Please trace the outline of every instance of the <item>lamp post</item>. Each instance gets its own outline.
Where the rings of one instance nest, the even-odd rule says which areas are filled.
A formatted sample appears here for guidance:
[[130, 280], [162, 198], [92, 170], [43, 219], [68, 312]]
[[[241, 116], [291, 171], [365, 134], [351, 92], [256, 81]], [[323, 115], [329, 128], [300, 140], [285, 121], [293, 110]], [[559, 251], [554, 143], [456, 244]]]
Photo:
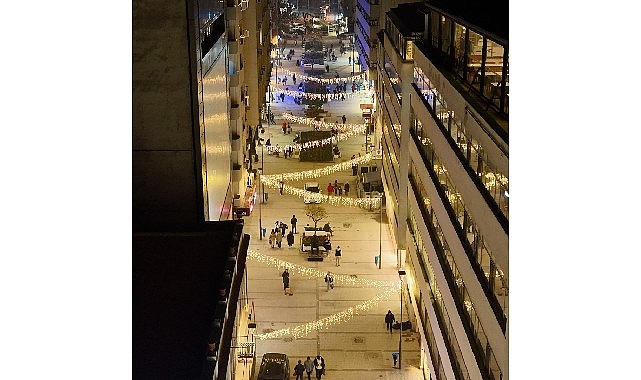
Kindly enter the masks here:
[[399, 355], [399, 363], [398, 369], [401, 369], [402, 355], [402, 347], [403, 313], [403, 277], [406, 273], [405, 270], [398, 270], [398, 272], [400, 279], [401, 283], [400, 306], [400, 313], [401, 317], [399, 333], [399, 345], [398, 349]]
[[380, 205], [379, 226], [379, 254], [378, 265], [378, 269], [381, 269], [382, 253], [382, 214], [383, 204], [382, 202], [384, 193], [381, 193], [380, 198]]

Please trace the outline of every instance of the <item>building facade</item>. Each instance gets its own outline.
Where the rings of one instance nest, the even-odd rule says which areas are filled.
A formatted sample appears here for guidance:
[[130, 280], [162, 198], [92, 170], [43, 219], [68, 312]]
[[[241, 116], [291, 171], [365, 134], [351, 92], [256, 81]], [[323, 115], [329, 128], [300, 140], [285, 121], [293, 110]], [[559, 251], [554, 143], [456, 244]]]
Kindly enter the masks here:
[[421, 365], [427, 379], [508, 379], [508, 218], [509, 214], [508, 149], [508, 34], [499, 28], [487, 28], [459, 8], [442, 4], [420, 2], [400, 5], [386, 12], [383, 32], [378, 34], [380, 48], [378, 56], [376, 89], [378, 102], [376, 119], [380, 127], [384, 185], [387, 199], [387, 213], [397, 250], [399, 268], [407, 270], [406, 292], [411, 298], [422, 340]]

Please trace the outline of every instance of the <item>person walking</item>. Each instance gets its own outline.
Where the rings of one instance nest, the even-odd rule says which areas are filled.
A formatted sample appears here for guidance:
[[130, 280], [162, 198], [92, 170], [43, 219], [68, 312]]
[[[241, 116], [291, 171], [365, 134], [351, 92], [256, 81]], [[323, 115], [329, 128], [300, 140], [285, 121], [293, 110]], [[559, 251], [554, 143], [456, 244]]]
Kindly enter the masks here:
[[287, 235], [287, 243], [290, 248], [294, 243], [294, 235], [292, 231], [290, 231]]
[[350, 186], [348, 182], [346, 182], [344, 186], [345, 197], [346, 196], [350, 195], [349, 194]]
[[392, 327], [394, 320], [395, 322], [395, 317], [391, 310], [388, 310], [387, 314], [385, 316], [386, 329], [390, 331], [390, 335], [391, 334], [393, 330]]
[[330, 288], [333, 288], [333, 277], [332, 277], [330, 272], [328, 272], [325, 277], [325, 280], [327, 288], [326, 291], [329, 292]]
[[284, 293], [286, 295], [293, 295], [290, 290], [290, 281], [288, 269], [286, 268], [282, 275], [281, 275], [283, 279]]
[[346, 117], [344, 114], [342, 117], [342, 123], [345, 124], [346, 122]]
[[336, 262], [336, 266], [340, 266], [341, 251], [340, 246], [337, 246], [335, 253]]
[[269, 243], [272, 249], [273, 247], [274, 249], [275, 238], [276, 240], [276, 234], [274, 229], [272, 229], [269, 238]]
[[328, 185], [327, 189], [328, 195], [332, 195], [334, 191], [334, 188], [330, 181], [330, 183]]
[[294, 368], [294, 370], [296, 374], [296, 380], [303, 380], [303, 376], [305, 369], [304, 365], [301, 362], [299, 359], [297, 364]]
[[297, 220], [297, 218], [293, 215], [290, 221], [292, 226], [292, 230], [291, 231], [295, 234], [297, 234], [296, 226]]
[[337, 180], [335, 180], [333, 187], [334, 191], [334, 195], [338, 195], [338, 190], [339, 186]]
[[307, 356], [307, 358], [305, 362], [304, 363], [305, 370], [308, 377], [308, 380], [311, 380], [311, 373], [312, 373], [314, 369], [314, 365], [312, 360], [311, 360], [310, 356]]
[[320, 380], [325, 371], [325, 365], [324, 358], [319, 354], [315, 358], [313, 363], [316, 371], [316, 379]]
[[276, 238], [275, 236], [276, 243], [279, 249], [282, 245], [282, 240], [283, 236], [280, 229], [279, 228], [276, 232]]

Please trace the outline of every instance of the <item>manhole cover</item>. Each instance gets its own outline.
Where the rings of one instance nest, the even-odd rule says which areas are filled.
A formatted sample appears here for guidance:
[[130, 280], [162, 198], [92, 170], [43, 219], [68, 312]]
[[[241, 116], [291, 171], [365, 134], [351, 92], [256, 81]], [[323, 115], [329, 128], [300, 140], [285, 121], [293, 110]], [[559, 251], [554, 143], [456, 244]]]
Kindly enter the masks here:
[[354, 339], [354, 343], [356, 343], [361, 344], [365, 342], [365, 341], [364, 337], [355, 337]]

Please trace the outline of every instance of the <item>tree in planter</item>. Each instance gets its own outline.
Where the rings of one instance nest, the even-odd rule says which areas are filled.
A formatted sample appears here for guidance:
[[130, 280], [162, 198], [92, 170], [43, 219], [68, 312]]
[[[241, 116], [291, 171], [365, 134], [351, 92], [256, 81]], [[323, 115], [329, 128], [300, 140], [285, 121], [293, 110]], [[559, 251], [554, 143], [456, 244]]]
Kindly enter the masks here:
[[313, 204], [307, 204], [304, 209], [307, 216], [311, 218], [314, 223], [314, 234], [310, 240], [311, 244], [312, 252], [316, 251], [317, 255], [319, 249], [320, 243], [320, 239], [316, 236], [317, 230], [317, 225], [319, 221], [327, 217], [327, 212], [325, 208], [321, 205], [311, 203]]

